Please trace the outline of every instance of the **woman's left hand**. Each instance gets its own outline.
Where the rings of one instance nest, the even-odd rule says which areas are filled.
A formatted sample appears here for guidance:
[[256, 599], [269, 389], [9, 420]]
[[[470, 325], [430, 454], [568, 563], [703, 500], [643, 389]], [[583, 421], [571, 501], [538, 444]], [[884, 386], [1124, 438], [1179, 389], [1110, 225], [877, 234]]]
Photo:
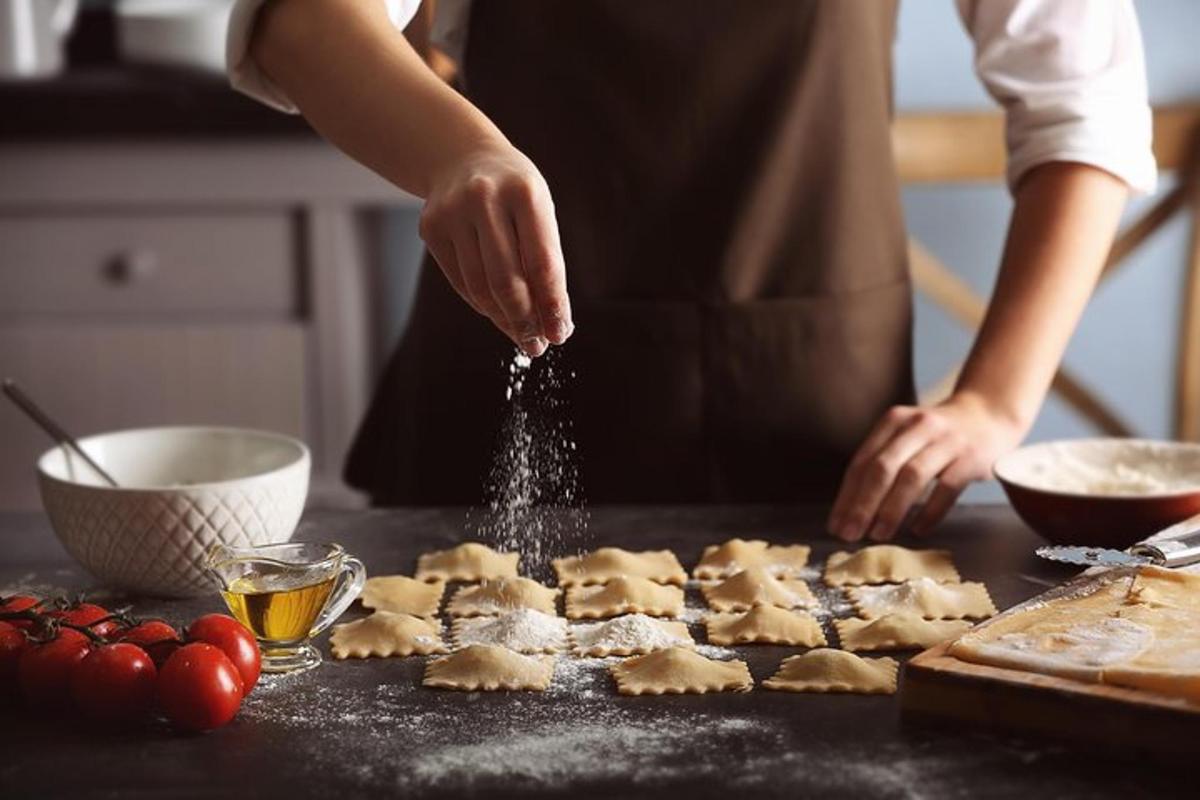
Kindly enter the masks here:
[[829, 532], [846, 541], [856, 541], [866, 537], [875, 541], [891, 540], [916, 504], [928, 493], [927, 499], [908, 527], [915, 533], [924, 534], [944, 517], [968, 483], [988, 477], [994, 461], [1019, 443], [1027, 427], [993, 408], [981, 397], [967, 392], [958, 392], [934, 407], [896, 406], [889, 410], [852, 457], [828, 521]]

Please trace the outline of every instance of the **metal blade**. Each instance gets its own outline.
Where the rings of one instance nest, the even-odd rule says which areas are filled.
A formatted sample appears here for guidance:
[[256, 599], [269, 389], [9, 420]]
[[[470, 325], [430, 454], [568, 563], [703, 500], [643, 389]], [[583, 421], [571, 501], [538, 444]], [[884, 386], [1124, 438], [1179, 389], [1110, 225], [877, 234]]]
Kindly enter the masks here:
[[1153, 563], [1153, 559], [1143, 556], [1135, 556], [1123, 551], [1101, 548], [1092, 548], [1081, 546], [1042, 546], [1035, 551], [1037, 555], [1050, 560], [1066, 563], [1089, 566], [1139, 566]]

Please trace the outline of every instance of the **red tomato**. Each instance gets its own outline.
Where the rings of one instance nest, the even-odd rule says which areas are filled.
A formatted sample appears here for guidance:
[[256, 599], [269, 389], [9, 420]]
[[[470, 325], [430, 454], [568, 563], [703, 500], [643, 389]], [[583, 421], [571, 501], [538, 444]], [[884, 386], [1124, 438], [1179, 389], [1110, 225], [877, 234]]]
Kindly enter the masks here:
[[0, 621], [0, 698], [9, 698], [17, 696], [17, 671], [19, 659], [21, 654], [27, 646], [27, 637], [23, 630], [7, 622]]
[[62, 629], [55, 640], [26, 647], [18, 660], [18, 678], [24, 696], [31, 705], [37, 707], [65, 708], [69, 706], [71, 698], [69, 688], [72, 672], [90, 651], [90, 642], [84, 634], [70, 629]]
[[55, 615], [60, 617], [67, 623], [81, 627], [88, 627], [99, 636], [107, 637], [119, 629], [119, 623], [113, 619], [97, 624], [98, 621], [106, 617], [110, 616], [111, 612], [101, 606], [84, 602]]
[[[0, 613], [5, 612], [16, 612], [35, 608], [41, 603], [37, 598], [26, 595], [15, 595], [4, 600], [0, 605]], [[29, 630], [33, 625], [32, 620], [9, 620], [8, 623], [23, 630]]]
[[233, 617], [220, 614], [209, 614], [196, 619], [187, 629], [186, 633], [189, 641], [202, 641], [220, 648], [239, 671], [243, 680], [245, 694], [249, 694], [259, 679], [261, 668], [261, 654], [256, 640], [252, 633]]
[[72, 697], [79, 708], [89, 715], [101, 720], [129, 720], [147, 713], [154, 705], [157, 670], [150, 656], [138, 646], [126, 643], [115, 643], [93, 648], [73, 671], [70, 685]]
[[243, 684], [239, 673], [221, 649], [207, 643], [195, 642], [180, 647], [166, 662], [159, 675], [157, 694], [160, 706], [172, 724], [183, 730], [194, 732], [210, 730], [228, 723], [237, 713], [243, 697]]
[[120, 633], [119, 640], [139, 646], [149, 654], [159, 669], [181, 643], [178, 632], [166, 622], [159, 620], [148, 620]]

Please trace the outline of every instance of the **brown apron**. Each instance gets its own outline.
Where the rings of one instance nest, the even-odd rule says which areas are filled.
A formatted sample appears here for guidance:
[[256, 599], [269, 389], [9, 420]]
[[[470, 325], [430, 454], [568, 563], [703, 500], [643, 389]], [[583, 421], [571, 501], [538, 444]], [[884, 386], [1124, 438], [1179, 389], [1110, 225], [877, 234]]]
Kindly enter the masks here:
[[[912, 401], [911, 306], [902, 217], [889, 140], [894, 3], [833, 0], [763, 0], [696, 4], [693, 0], [474, 0], [464, 70], [467, 94], [544, 173], [555, 199], [577, 329], [560, 358], [577, 376], [566, 384], [589, 502], [733, 502], [828, 499], [850, 454], [887, 406]], [[389, 366], [350, 456], [347, 479], [383, 505], [479, 502], [505, 407], [504, 391], [512, 345], [454, 295], [435, 265], [425, 264], [410, 327]]]

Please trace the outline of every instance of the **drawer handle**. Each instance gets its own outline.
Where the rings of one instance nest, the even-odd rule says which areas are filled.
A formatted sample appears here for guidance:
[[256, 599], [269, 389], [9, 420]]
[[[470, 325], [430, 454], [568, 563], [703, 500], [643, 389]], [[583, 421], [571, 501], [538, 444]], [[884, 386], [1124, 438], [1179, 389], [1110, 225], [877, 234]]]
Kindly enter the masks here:
[[117, 255], [108, 264], [106, 268], [106, 274], [113, 283], [124, 285], [128, 285], [145, 281], [157, 273], [159, 268], [159, 260], [157, 254], [149, 249], [137, 248]]

